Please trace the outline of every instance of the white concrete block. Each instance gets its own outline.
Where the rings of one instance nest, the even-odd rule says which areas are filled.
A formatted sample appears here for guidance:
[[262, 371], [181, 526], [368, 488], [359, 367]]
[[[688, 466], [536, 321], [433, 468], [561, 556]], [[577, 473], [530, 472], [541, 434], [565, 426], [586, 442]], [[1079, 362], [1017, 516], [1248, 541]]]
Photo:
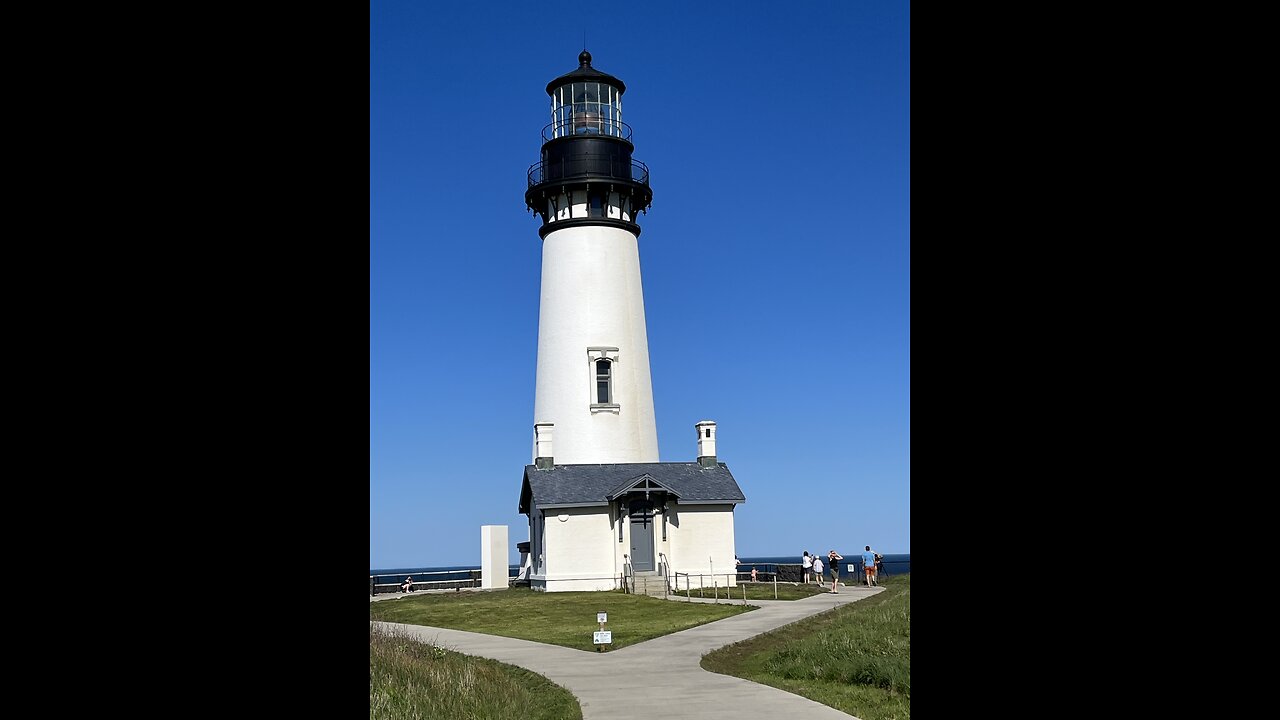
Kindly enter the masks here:
[[506, 589], [509, 583], [509, 564], [508, 527], [504, 525], [487, 525], [481, 527], [481, 589]]

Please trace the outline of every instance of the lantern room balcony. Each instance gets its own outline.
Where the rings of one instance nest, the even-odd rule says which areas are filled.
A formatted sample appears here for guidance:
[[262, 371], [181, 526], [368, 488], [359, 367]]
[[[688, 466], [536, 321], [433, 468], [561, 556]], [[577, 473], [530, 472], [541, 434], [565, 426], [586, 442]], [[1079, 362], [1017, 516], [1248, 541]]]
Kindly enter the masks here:
[[532, 188], [539, 185], [556, 181], [598, 179], [604, 181], [622, 181], [642, 185], [647, 187], [649, 183], [649, 171], [645, 163], [632, 159], [622, 159], [610, 154], [574, 154], [536, 163], [528, 169], [528, 187]]
[[555, 139], [573, 136], [594, 135], [616, 137], [630, 142], [632, 137], [632, 128], [626, 123], [609, 115], [595, 112], [583, 112], [570, 115], [544, 126], [540, 135], [545, 142]]

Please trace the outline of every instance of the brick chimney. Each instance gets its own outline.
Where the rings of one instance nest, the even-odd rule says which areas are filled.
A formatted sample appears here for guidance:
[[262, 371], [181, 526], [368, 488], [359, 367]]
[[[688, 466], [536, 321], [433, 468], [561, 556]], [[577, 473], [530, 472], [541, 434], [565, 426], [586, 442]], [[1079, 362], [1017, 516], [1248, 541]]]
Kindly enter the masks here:
[[534, 443], [534, 464], [537, 469], [543, 470], [553, 468], [554, 460], [552, 440], [553, 423], [547, 422], [535, 422], [534, 427], [535, 434]]
[[715, 436], [716, 432], [716, 423], [712, 421], [701, 421], [695, 425], [697, 432], [698, 463], [703, 467], [717, 467]]

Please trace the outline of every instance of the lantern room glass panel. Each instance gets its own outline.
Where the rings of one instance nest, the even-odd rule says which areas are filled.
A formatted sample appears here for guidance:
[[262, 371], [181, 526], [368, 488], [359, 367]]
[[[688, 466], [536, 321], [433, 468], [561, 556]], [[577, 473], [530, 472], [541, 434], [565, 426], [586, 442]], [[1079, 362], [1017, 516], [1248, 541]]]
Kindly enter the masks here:
[[557, 138], [572, 135], [604, 135], [624, 137], [621, 109], [621, 94], [618, 89], [606, 83], [594, 82], [574, 82], [555, 88], [551, 96], [552, 137]]

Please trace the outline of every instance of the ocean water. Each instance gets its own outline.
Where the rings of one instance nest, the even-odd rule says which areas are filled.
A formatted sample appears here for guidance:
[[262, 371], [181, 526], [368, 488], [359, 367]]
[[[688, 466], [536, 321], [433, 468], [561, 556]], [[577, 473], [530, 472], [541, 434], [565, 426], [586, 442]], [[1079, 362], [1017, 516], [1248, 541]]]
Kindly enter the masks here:
[[[775, 573], [777, 565], [801, 565], [803, 556], [795, 555], [793, 556], [744, 557], [738, 557], [741, 562], [738, 568], [739, 572], [749, 573], [754, 566], [761, 573]], [[883, 553], [883, 575], [903, 574], [910, 572], [910, 554], [891, 554]], [[851, 564], [855, 566], [854, 572], [860, 572], [862, 568], [861, 551], [846, 551], [841, 553], [845, 558], [841, 563], [841, 575], [843, 579], [848, 576], [847, 566]], [[822, 555], [824, 566], [826, 565], [826, 556]]]
[[[469, 579], [473, 571], [480, 570], [477, 566], [453, 566], [371, 569], [370, 574], [375, 576], [377, 583], [400, 583], [409, 575], [416, 582]], [[739, 573], [749, 573], [754, 566], [760, 573], [774, 573], [779, 564], [788, 565], [800, 565], [801, 555], [790, 556], [756, 556], [740, 557], [741, 564], [738, 568]], [[904, 554], [883, 554], [884, 574], [888, 575], [910, 573], [910, 553]], [[848, 577], [847, 565], [855, 564], [855, 572], [860, 572], [862, 565], [859, 551], [848, 551], [842, 564], [842, 577]], [[509, 565], [509, 576], [516, 576], [520, 565]]]

